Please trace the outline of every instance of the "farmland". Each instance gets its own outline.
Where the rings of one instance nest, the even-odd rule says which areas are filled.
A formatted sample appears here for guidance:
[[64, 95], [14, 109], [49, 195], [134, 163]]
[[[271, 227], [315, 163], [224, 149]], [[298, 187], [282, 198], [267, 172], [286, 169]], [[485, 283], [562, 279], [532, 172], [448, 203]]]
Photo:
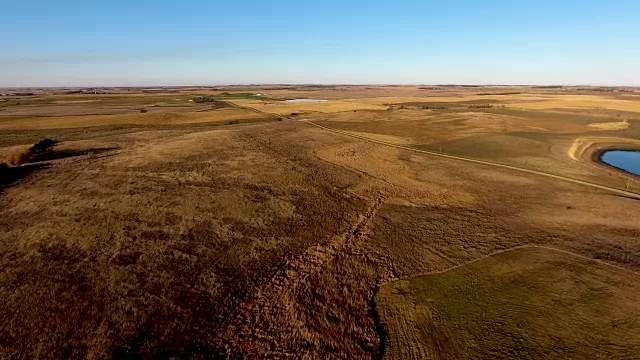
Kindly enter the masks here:
[[[0, 358], [255, 358], [453, 358], [573, 356], [579, 358], [633, 357], [638, 349], [637, 324], [620, 320], [638, 315], [640, 256], [640, 182], [637, 177], [597, 162], [597, 154], [608, 148], [640, 149], [640, 96], [628, 89], [506, 87], [404, 86], [233, 86], [221, 88], [108, 89], [109, 94], [66, 94], [60, 89], [28, 90], [36, 95], [4, 97], [0, 104], [0, 163], [48, 138], [59, 142], [45, 153], [26, 155], [23, 162], [0, 168], [0, 337]], [[286, 103], [281, 100], [300, 98], [329, 100], [316, 103]]]

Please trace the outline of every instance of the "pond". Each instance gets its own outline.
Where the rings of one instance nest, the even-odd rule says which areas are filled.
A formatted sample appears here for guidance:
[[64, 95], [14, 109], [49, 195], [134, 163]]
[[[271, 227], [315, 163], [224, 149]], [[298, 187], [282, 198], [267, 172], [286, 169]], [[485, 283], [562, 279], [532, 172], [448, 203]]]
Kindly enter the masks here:
[[640, 175], [640, 151], [626, 150], [611, 150], [609, 151], [605, 151], [600, 158], [602, 162], [625, 171], [636, 175]]
[[307, 103], [318, 102], [327, 102], [328, 100], [311, 99], [307, 99], [301, 98], [300, 99], [296, 99], [286, 100], [284, 102], [296, 103], [309, 102]]

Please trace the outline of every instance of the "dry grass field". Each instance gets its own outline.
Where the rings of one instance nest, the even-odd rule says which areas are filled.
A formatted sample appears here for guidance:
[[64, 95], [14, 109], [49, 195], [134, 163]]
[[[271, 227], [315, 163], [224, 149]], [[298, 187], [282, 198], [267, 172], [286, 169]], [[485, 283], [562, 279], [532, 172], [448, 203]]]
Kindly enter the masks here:
[[289, 115], [293, 113], [299, 114], [312, 112], [327, 113], [334, 113], [358, 110], [386, 110], [385, 106], [362, 103], [342, 101], [338, 100], [331, 100], [324, 102], [312, 102], [290, 103], [279, 101], [242, 100], [234, 100], [233, 103], [242, 106], [258, 110], [263, 112], [282, 115]]
[[269, 119], [270, 116], [244, 109], [229, 108], [200, 112], [177, 112], [145, 113], [133, 113], [117, 115], [91, 115], [38, 117], [8, 116], [1, 119], [0, 124], [0, 130], [21, 130], [44, 129], [75, 128], [85, 127], [123, 125], [172, 125], [179, 124], [212, 123], [239, 120]]
[[470, 94], [464, 94], [453, 96], [443, 96], [439, 95], [429, 96], [387, 96], [352, 100], [359, 102], [378, 105], [404, 103], [420, 103], [424, 102], [441, 103], [469, 102], [484, 103], [499, 103], [511, 108], [542, 110], [559, 109], [601, 109], [640, 112], [640, 96], [632, 96], [622, 97], [587, 94], [542, 94], [513, 92], [502, 95], [494, 95], [490, 93]]
[[[439, 101], [420, 101], [416, 98], [386, 98], [388, 111], [346, 112], [335, 114], [308, 114], [307, 118], [323, 126], [350, 132], [378, 140], [380, 135], [395, 137], [389, 142], [419, 149], [473, 158], [560, 175], [620, 188], [627, 188], [627, 178], [596, 165], [591, 161], [578, 161], [575, 155], [566, 156], [574, 151], [577, 140], [583, 138], [612, 138], [614, 143], [606, 142], [597, 145], [602, 148], [614, 144], [622, 144], [626, 147], [638, 148], [637, 142], [640, 137], [640, 113], [611, 114], [567, 111], [568, 109], [538, 111], [512, 108], [509, 103], [491, 103], [492, 99], [475, 97], [470, 102], [463, 97], [454, 102], [452, 98], [433, 97]], [[640, 183], [633, 181], [635, 192], [640, 192]], [[608, 99], [602, 98], [604, 104]]]
[[[13, 157], [46, 137], [60, 142], [50, 150], [25, 157], [25, 164], [0, 168], [0, 358], [81, 359], [130, 358], [394, 358], [402, 349], [419, 348], [428, 353], [435, 351], [415, 336], [431, 332], [430, 324], [412, 320], [416, 312], [395, 310], [457, 284], [451, 279], [436, 289], [426, 273], [443, 271], [477, 260], [488, 283], [471, 284], [496, 301], [467, 299], [470, 314], [461, 312], [452, 329], [469, 339], [486, 330], [486, 344], [496, 344], [503, 335], [488, 328], [466, 329], [459, 325], [477, 318], [474, 308], [491, 306], [487, 313], [505, 321], [501, 306], [526, 295], [531, 286], [546, 286], [535, 276], [495, 297], [499, 269], [523, 273], [548, 272], [604, 287], [620, 307], [611, 310], [609, 300], [574, 317], [563, 313], [568, 325], [596, 316], [586, 329], [623, 315], [633, 319], [638, 310], [630, 299], [639, 295], [633, 276], [587, 260], [541, 252], [521, 252], [501, 267], [492, 266], [506, 255], [486, 256], [523, 245], [544, 245], [634, 271], [640, 271], [640, 225], [638, 221], [640, 184], [636, 178], [593, 161], [593, 154], [607, 146], [638, 146], [640, 126], [634, 112], [619, 109], [579, 111], [575, 109], [529, 110], [497, 102], [486, 108], [484, 97], [523, 102], [497, 93], [516, 93], [539, 98], [590, 96], [608, 101], [631, 95], [589, 89], [420, 87], [400, 86], [284, 86], [252, 88], [113, 89], [109, 95], [64, 95], [57, 90], [0, 102], [0, 159]], [[585, 340], [542, 323], [523, 330], [529, 341], [508, 343], [514, 354], [522, 354], [551, 333], [559, 344]], [[614, 336], [620, 356], [637, 344], [633, 323], [622, 323], [603, 336]], [[567, 284], [566, 301], [579, 298], [583, 287]], [[278, 103], [291, 98], [328, 99], [328, 103]], [[415, 151], [424, 150], [485, 161], [472, 162]], [[443, 299], [438, 309], [420, 301], [420, 311], [436, 312], [450, 305]], [[202, 95], [216, 97], [216, 102], [196, 103], [188, 101]], [[465, 344], [454, 343], [466, 357], [476, 356]], [[566, 179], [582, 180], [605, 186], [598, 189]], [[547, 304], [558, 306], [558, 299], [537, 294]], [[612, 285], [610, 280], [623, 277], [630, 285]], [[559, 174], [556, 179], [520, 168]], [[540, 268], [519, 266], [530, 257]], [[589, 125], [626, 122], [629, 127]], [[529, 311], [547, 313], [548, 308], [529, 307]], [[468, 271], [466, 266], [442, 275]], [[417, 291], [395, 291], [406, 285]]]

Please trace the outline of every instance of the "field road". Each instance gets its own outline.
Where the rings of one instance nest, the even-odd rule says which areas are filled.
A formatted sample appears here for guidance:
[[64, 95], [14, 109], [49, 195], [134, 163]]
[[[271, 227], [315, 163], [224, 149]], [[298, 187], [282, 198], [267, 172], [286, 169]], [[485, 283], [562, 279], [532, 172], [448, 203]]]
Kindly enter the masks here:
[[572, 178], [529, 169], [481, 160], [459, 156], [423, 150], [408, 147], [378, 140], [372, 139], [364, 136], [358, 135], [345, 131], [329, 128], [315, 123], [309, 120], [300, 120], [300, 121], [327, 131], [379, 144], [409, 151], [446, 158], [474, 163], [479, 164], [503, 168], [532, 174], [569, 182], [607, 191], [623, 196], [635, 199], [640, 201], [640, 194], [611, 187]]

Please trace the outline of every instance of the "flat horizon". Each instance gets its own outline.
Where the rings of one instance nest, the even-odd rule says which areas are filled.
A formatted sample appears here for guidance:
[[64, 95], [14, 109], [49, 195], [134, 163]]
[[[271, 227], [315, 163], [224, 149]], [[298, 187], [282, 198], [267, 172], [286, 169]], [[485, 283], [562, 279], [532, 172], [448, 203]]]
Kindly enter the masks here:
[[0, 42], [0, 87], [69, 87], [210, 86], [214, 84], [468, 84], [529, 84], [538, 85], [587, 84], [595, 86], [640, 86], [640, 47], [636, 46], [640, 31], [637, 25], [640, 3], [625, 0], [608, 3], [600, 1], [532, 1], [514, 2], [495, 0], [480, 3], [468, 0], [450, 2], [402, 0], [394, 3], [374, 3], [358, 0], [347, 3], [331, 0], [321, 2], [265, 1], [248, 0], [242, 3], [203, 3], [196, 6], [178, 6], [166, 0], [129, 2], [123, 0], [89, 3], [76, 0], [46, 2], [28, 1], [6, 3], [0, 15], [4, 30]]
[[125, 85], [112, 85], [108, 86], [94, 85], [44, 86], [8, 86], [0, 87], [0, 89], [55, 89], [78, 88], [84, 89], [95, 88], [107, 89], [130, 88], [188, 88], [195, 87], [199, 88], [222, 87], [238, 87], [287, 86], [321, 86], [325, 87], [338, 86], [364, 86], [397, 87], [402, 86], [419, 87], [423, 86], [442, 87], [544, 87], [594, 87], [617, 88], [636, 88], [640, 89], [640, 85], [575, 84], [476, 84], [467, 84], [463, 83], [447, 84], [417, 84], [395, 83], [380, 84], [368, 83], [359, 84], [351, 83], [254, 83], [256, 84], [248, 83], [228, 83], [230, 84], [190, 85], [135, 85], [131, 86]]

